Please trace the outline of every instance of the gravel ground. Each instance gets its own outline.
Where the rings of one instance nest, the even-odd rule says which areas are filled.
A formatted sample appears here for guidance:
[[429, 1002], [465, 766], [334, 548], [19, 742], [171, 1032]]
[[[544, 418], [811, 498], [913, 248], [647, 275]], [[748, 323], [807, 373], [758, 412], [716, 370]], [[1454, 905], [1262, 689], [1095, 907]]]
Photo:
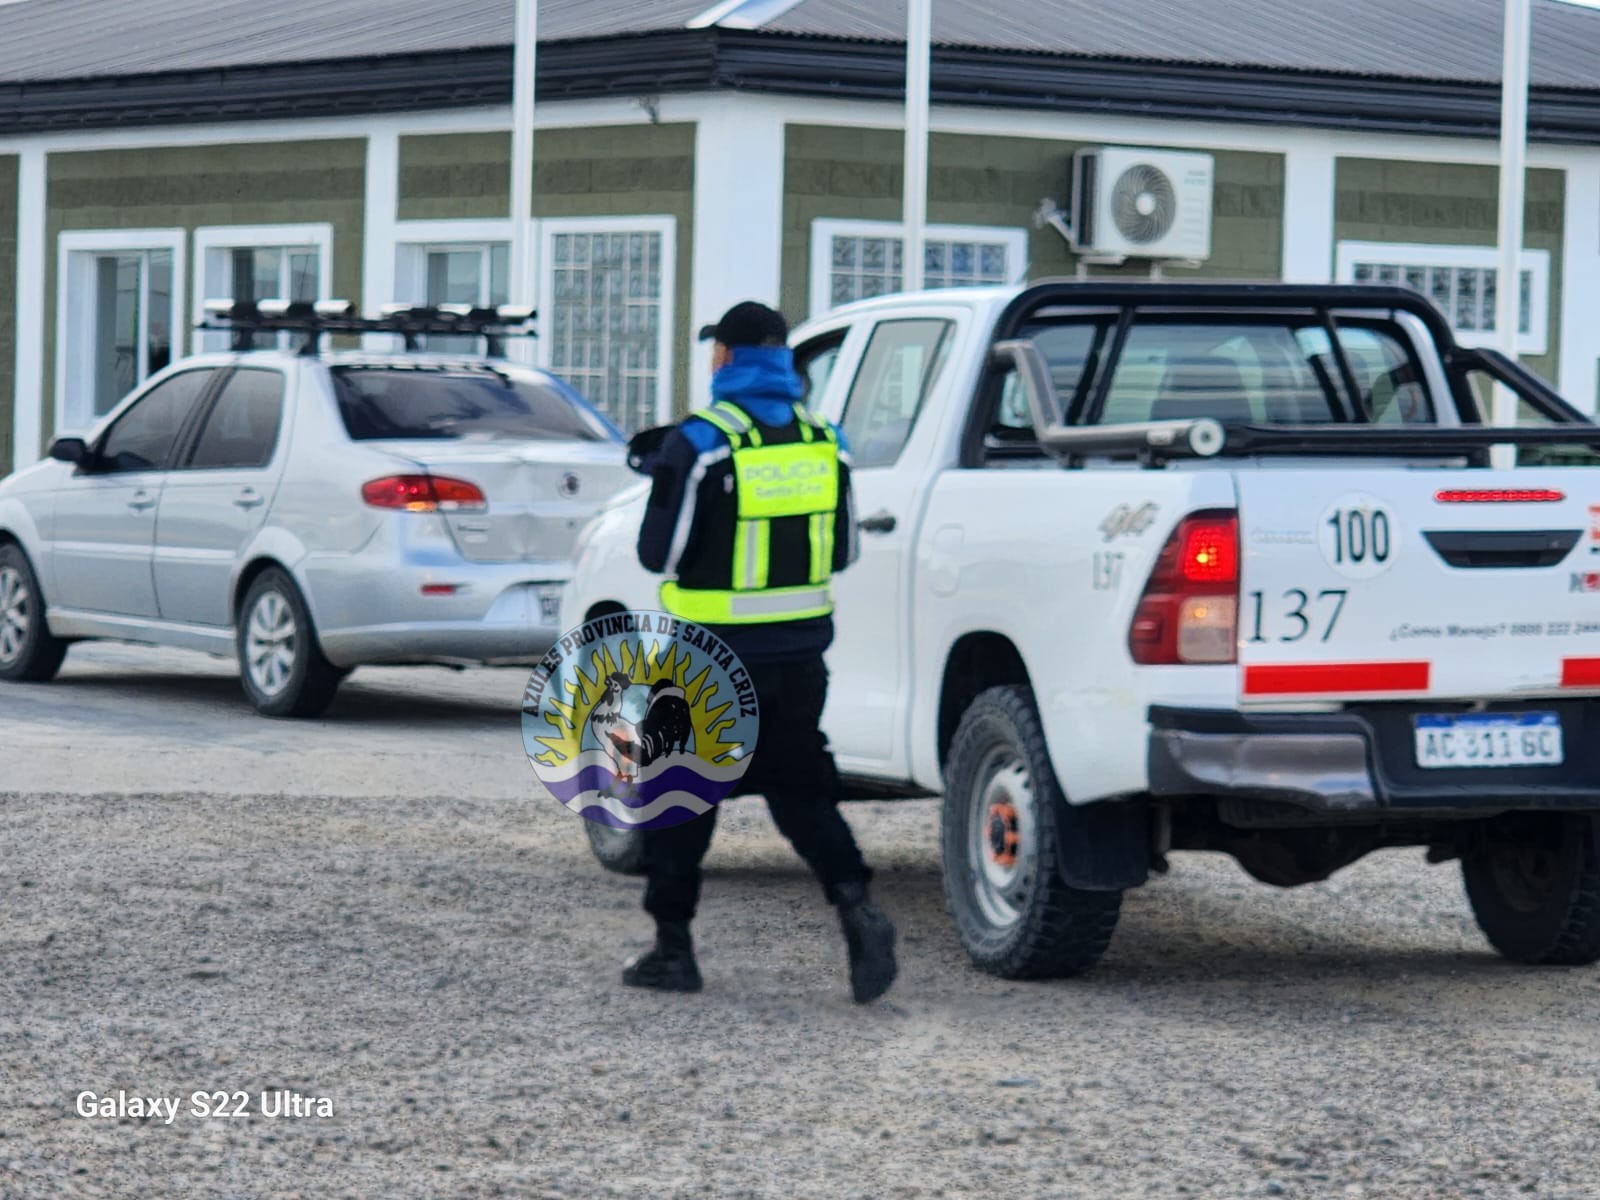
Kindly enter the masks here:
[[[1118, 935], [1099, 970], [1081, 981], [1021, 986], [971, 971], [942, 908], [932, 802], [851, 805], [847, 813], [880, 872], [879, 898], [901, 927], [903, 976], [888, 1001], [861, 1010], [849, 1004], [833, 917], [755, 800], [731, 804], [713, 851], [699, 935], [708, 990], [697, 998], [636, 994], [617, 985], [620, 958], [647, 942], [637, 883], [594, 866], [575, 818], [536, 792], [516, 735], [517, 672], [360, 671], [325, 721], [272, 723], [250, 715], [226, 666], [177, 654], [79, 647], [59, 685], [0, 689], [0, 897], [0, 1196], [905, 1197], [1593, 1196], [1600, 1092], [1599, 973], [1511, 968], [1485, 951], [1452, 870], [1411, 851], [1378, 854], [1328, 883], [1282, 893], [1253, 883], [1225, 858], [1179, 855], [1171, 874], [1127, 898]], [[332, 1100], [333, 1116], [199, 1118], [186, 1109], [190, 1092], [282, 1089]], [[117, 1092], [184, 1097], [174, 1121], [79, 1117], [74, 1097]]]

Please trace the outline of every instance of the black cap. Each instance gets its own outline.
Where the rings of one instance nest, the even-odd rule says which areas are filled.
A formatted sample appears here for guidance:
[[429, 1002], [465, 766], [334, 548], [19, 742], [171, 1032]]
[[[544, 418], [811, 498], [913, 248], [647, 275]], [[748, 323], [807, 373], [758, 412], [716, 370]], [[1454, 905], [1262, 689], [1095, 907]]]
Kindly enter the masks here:
[[784, 345], [788, 337], [788, 325], [782, 313], [756, 301], [744, 301], [731, 307], [716, 324], [703, 326], [699, 333], [699, 341], [713, 340], [729, 347], [743, 346]]

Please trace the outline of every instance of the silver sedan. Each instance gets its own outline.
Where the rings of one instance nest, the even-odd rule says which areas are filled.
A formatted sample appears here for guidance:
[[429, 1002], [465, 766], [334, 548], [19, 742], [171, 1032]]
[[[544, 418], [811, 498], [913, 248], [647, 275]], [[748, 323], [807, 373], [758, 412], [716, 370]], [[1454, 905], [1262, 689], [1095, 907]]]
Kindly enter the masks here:
[[255, 706], [268, 716], [313, 715], [325, 710], [340, 680], [358, 664], [519, 662], [536, 660], [554, 639], [575, 535], [608, 497], [631, 480], [619, 432], [570, 388], [551, 375], [502, 360], [420, 353], [297, 355], [273, 350], [190, 357], [152, 378], [83, 437], [59, 437], [46, 460], [0, 481], [0, 679], [48, 680], [76, 639], [107, 638], [238, 655], [244, 689]]

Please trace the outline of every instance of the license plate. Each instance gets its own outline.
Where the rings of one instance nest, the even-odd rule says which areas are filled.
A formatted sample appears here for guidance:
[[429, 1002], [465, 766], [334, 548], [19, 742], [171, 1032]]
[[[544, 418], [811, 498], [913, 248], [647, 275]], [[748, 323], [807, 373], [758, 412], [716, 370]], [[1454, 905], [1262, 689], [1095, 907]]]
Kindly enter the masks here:
[[1414, 726], [1416, 761], [1421, 768], [1479, 768], [1560, 765], [1564, 760], [1563, 733], [1558, 715], [1552, 712], [1529, 712], [1521, 713], [1483, 713], [1416, 716]]
[[561, 589], [556, 587], [539, 588], [538, 595], [538, 602], [540, 619], [545, 623], [555, 622], [559, 616], [561, 596]]

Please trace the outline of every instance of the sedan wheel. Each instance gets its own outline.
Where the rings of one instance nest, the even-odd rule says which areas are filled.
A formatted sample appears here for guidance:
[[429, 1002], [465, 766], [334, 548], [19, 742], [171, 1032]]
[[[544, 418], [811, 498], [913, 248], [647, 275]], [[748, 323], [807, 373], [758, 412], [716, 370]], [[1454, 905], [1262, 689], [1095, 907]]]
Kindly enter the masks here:
[[236, 638], [242, 685], [253, 705], [266, 716], [319, 716], [330, 704], [343, 674], [323, 657], [306, 605], [292, 578], [279, 568], [270, 568], [255, 578], [242, 604]]
[[26, 555], [14, 544], [0, 545], [0, 679], [33, 682], [50, 680], [56, 674], [66, 653], [67, 643], [50, 635], [38, 584]]
[[252, 680], [264, 695], [276, 696], [288, 685], [294, 666], [296, 627], [288, 602], [277, 591], [267, 591], [260, 596], [250, 613], [246, 631], [246, 660]]

